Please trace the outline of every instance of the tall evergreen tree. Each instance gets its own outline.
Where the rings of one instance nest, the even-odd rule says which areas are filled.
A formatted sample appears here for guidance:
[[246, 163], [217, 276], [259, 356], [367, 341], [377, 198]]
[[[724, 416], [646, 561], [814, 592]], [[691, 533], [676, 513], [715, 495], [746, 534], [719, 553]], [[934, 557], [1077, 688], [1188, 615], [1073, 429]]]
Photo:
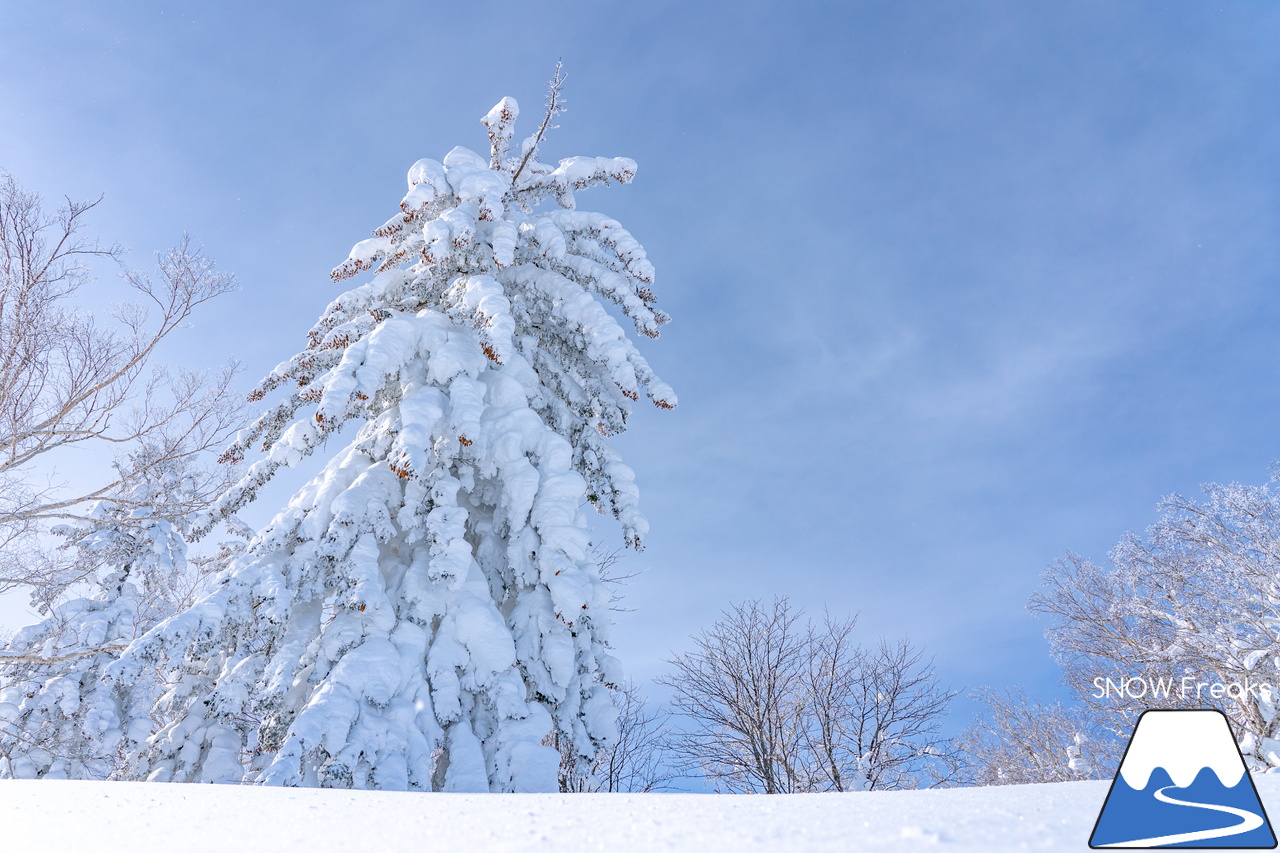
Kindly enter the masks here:
[[[355, 421], [359, 429], [251, 544], [249, 554], [213, 594], [136, 643], [112, 673], [123, 686], [147, 663], [169, 659], [186, 676], [169, 701], [186, 712], [154, 737], [138, 773], [156, 780], [255, 781], [268, 784], [449, 791], [556, 791], [560, 755], [547, 743], [570, 743], [585, 767], [615, 735], [617, 663], [606, 651], [610, 598], [593, 563], [582, 499], [619, 519], [627, 542], [638, 549], [648, 526], [638, 512], [633, 474], [604, 439], [624, 430], [631, 404], [644, 394], [661, 409], [674, 408], [677, 397], [653, 372], [605, 305], [612, 302], [647, 337], [669, 319], [653, 305], [653, 268], [632, 236], [611, 218], [575, 209], [575, 193], [598, 184], [630, 182], [637, 166], [630, 159], [572, 157], [553, 166], [540, 162], [539, 146], [561, 106], [558, 71], [540, 128], [512, 152], [517, 103], [505, 97], [483, 118], [491, 145], [488, 159], [464, 148], [413, 164], [400, 210], [332, 272], [335, 283], [371, 270], [372, 278], [333, 300], [311, 331], [307, 348], [273, 370], [252, 395], [259, 399], [280, 389], [280, 398], [227, 452], [236, 461], [257, 445], [265, 454], [227, 494], [213, 516], [235, 512], [281, 468], [295, 465]], [[537, 209], [548, 198], [560, 208]]]

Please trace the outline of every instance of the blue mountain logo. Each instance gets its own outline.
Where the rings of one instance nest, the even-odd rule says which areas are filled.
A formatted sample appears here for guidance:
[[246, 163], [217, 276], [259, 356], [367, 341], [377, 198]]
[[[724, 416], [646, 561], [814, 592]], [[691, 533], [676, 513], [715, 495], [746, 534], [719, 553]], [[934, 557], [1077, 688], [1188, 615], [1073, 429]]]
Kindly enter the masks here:
[[1092, 849], [1127, 848], [1131, 849], [1184, 848], [1274, 849], [1277, 841], [1224, 714], [1215, 710], [1150, 710], [1141, 715], [1088, 843]]

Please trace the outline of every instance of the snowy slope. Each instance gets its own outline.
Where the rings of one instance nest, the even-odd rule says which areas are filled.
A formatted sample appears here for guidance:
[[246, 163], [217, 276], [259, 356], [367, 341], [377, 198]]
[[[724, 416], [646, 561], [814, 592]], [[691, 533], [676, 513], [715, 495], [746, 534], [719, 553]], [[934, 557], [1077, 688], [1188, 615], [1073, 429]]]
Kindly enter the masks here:
[[[934, 791], [776, 796], [656, 795], [417, 794], [172, 784], [23, 781], [0, 781], [0, 848], [7, 850], [92, 851], [99, 853], [161, 851], [263, 853], [430, 850], [483, 853], [524, 850], [689, 851], [910, 851], [935, 849], [953, 851], [1084, 850], [1109, 783], [1093, 782]], [[1280, 814], [1280, 777], [1258, 777], [1257, 785], [1270, 814]]]

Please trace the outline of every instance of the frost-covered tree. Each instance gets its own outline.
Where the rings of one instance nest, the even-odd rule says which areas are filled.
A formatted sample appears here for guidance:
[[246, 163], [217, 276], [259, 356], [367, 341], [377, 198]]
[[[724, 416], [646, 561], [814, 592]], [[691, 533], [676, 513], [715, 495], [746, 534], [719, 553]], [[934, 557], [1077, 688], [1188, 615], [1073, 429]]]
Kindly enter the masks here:
[[1044, 703], [1032, 700], [1021, 687], [998, 691], [983, 688], [971, 696], [986, 706], [960, 737], [961, 752], [966, 764], [965, 775], [969, 784], [980, 785], [1028, 784], [1089, 779], [1111, 779], [1119, 763], [1125, 742], [1107, 731], [1096, 715], [1083, 706], [1064, 706], [1060, 703]]
[[[1161, 502], [1161, 519], [1142, 536], [1127, 534], [1111, 553], [1108, 567], [1069, 553], [1046, 570], [1044, 588], [1031, 598], [1030, 610], [1053, 618], [1046, 634], [1070, 687], [1120, 737], [1127, 737], [1137, 716], [1147, 708], [1219, 708], [1230, 717], [1252, 769], [1280, 768], [1280, 723], [1275, 686], [1280, 680], [1280, 496], [1267, 486], [1206, 484], [1204, 502], [1174, 495]], [[1134, 699], [1096, 688], [1095, 678], [1143, 678], [1147, 684], [1168, 685]], [[1213, 695], [1213, 684], [1226, 691]]]
[[96, 501], [84, 520], [59, 527], [55, 532], [65, 537], [72, 577], [89, 578], [87, 595], [55, 604], [44, 621], [19, 632], [0, 651], [0, 778], [55, 778], [104, 779], [120, 772], [132, 747], [145, 740], [156, 726], [151, 711], [164, 686], [162, 674], [154, 670], [141, 675], [125, 690], [117, 693], [99, 679], [103, 669], [117, 659], [127, 645], [163, 619], [192, 604], [204, 579], [236, 549], [226, 545], [218, 556], [201, 561], [188, 560], [184, 531], [190, 526], [188, 509], [207, 489], [207, 476], [188, 455], [174, 457], [166, 446], [152, 449], [166, 459], [141, 459], [136, 452], [122, 466], [146, 475], [136, 479], [114, 500]]
[[805, 693], [804, 760], [806, 790], [830, 791], [889, 790], [954, 784], [957, 775], [953, 745], [940, 734], [943, 719], [956, 693], [940, 684], [933, 663], [922, 648], [905, 639], [892, 643], [882, 638], [873, 646], [856, 645], [852, 634], [857, 619], [835, 620], [828, 615], [820, 625], [810, 626], [806, 666], [802, 678]]
[[462, 147], [412, 166], [401, 208], [332, 273], [336, 282], [370, 271], [372, 277], [333, 300], [312, 329], [307, 348], [272, 371], [252, 397], [281, 396], [227, 453], [238, 460], [257, 445], [266, 453], [224, 497], [217, 514], [234, 512], [277, 472], [335, 441], [344, 445], [251, 544], [248, 556], [215, 592], [136, 643], [113, 673], [123, 686], [145, 665], [168, 659], [185, 675], [168, 702], [186, 711], [154, 737], [139, 774], [154, 780], [254, 781], [266, 784], [447, 791], [555, 791], [560, 756], [549, 742], [570, 743], [584, 769], [615, 736], [616, 661], [605, 651], [610, 597], [593, 563], [582, 500], [619, 519], [627, 542], [637, 548], [648, 527], [638, 512], [633, 474], [604, 439], [624, 430], [632, 402], [645, 395], [663, 410], [676, 406], [675, 394], [653, 372], [613, 316], [610, 303], [651, 338], [668, 318], [653, 305], [653, 269], [640, 245], [614, 219], [575, 209], [575, 193], [594, 185], [631, 181], [637, 167], [632, 160], [573, 157], [548, 166], [537, 155], [548, 126], [561, 109], [558, 74], [541, 127], [512, 151], [517, 103], [505, 97], [484, 118], [491, 146], [487, 159]]

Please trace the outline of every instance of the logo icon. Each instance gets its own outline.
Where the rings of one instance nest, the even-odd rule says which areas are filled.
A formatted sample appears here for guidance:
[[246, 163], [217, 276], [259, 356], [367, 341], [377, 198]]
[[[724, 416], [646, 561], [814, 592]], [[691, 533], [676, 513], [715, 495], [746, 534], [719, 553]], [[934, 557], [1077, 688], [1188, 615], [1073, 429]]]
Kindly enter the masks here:
[[1127, 848], [1148, 849], [1171, 847], [1198, 848], [1274, 849], [1277, 841], [1225, 715], [1215, 710], [1148, 710], [1141, 715], [1094, 828], [1089, 845], [1093, 849]]

